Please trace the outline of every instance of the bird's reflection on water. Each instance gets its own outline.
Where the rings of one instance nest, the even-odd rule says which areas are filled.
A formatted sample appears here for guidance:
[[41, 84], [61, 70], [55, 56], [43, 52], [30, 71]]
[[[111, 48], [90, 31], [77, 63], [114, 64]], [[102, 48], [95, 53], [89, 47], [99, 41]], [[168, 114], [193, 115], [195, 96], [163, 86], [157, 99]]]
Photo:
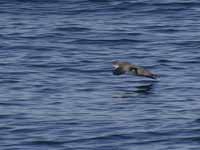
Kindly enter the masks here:
[[113, 98], [129, 98], [133, 97], [142, 96], [153, 94], [153, 91], [155, 82], [146, 82], [148, 83], [143, 82], [139, 85], [130, 87], [130, 86], [126, 88], [127, 87], [118, 87], [113, 94]]
[[147, 84], [134, 87], [137, 89], [133, 92], [144, 94], [151, 94], [153, 87], [153, 83], [149, 83], [151, 84]]

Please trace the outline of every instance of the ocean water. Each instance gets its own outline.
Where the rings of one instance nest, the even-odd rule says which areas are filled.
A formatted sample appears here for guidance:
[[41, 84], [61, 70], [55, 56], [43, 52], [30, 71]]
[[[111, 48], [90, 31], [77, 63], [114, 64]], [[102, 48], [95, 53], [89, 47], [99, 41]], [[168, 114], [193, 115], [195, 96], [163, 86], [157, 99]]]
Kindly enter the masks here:
[[[196, 0], [153, 0], [48, 0], [7, 0], [1, 0], [0, 5], [0, 129], [0, 150], [7, 150], [199, 150], [200, 146], [200, 21], [200, 2]], [[115, 60], [126, 61], [143, 66], [160, 75], [160, 79], [154, 80], [127, 75], [113, 76], [111, 62]]]

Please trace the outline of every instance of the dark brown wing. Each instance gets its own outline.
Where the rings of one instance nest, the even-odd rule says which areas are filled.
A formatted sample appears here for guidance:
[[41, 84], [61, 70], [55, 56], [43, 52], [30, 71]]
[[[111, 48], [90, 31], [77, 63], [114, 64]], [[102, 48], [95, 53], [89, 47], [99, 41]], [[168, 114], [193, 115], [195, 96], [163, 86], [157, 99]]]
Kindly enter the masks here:
[[136, 75], [141, 76], [143, 76], [154, 79], [157, 78], [157, 75], [152, 73], [149, 71], [140, 67], [139, 67], [135, 69], [136, 71]]

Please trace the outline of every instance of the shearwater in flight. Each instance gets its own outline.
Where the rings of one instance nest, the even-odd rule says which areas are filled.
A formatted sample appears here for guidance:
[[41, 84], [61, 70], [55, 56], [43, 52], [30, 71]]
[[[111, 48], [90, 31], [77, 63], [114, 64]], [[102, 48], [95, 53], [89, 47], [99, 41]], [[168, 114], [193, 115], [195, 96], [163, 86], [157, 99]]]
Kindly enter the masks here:
[[134, 74], [138, 76], [142, 76], [150, 78], [155, 79], [159, 76], [141, 67], [131, 64], [127, 62], [125, 62], [113, 61], [112, 64], [114, 68], [113, 73], [115, 75], [120, 75], [129, 73]]

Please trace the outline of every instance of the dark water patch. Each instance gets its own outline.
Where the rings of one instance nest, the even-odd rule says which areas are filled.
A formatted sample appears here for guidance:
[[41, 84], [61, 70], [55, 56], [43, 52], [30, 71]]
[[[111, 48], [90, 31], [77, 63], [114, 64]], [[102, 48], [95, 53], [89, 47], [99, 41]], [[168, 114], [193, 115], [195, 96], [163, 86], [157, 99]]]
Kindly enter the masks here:
[[82, 92], [89, 92], [96, 91], [96, 89], [94, 88], [78, 88], [77, 91]]
[[16, 101], [17, 102], [0, 102], [0, 106], [26, 106], [26, 104], [20, 103]]
[[49, 103], [49, 105], [61, 105], [63, 103], [61, 102], [57, 102], [59, 101], [55, 102]]
[[3, 84], [13, 84], [21, 82], [17, 79], [2, 79], [4, 80], [0, 79], [0, 83]]
[[200, 123], [200, 118], [196, 119], [193, 121], [196, 123]]
[[117, 13], [120, 12], [122, 13], [128, 11], [136, 13], [140, 13], [149, 9], [150, 7], [151, 9], [151, 4], [145, 2], [139, 1], [118, 1], [116, 2], [112, 1], [109, 6], [111, 7], [107, 7], [109, 8], [105, 10], [107, 11], [113, 12]]
[[34, 140], [36, 141], [26, 142], [22, 143], [25, 144], [31, 145], [44, 146], [55, 146], [53, 147], [57, 146], [60, 146], [66, 143], [63, 141], [48, 140]]
[[19, 134], [24, 133], [22, 134], [33, 133], [40, 133], [40, 128], [26, 128], [20, 127], [22, 128], [16, 128], [9, 131], [10, 133], [15, 134]]
[[186, 3], [186, 1], [182, 2], [180, 1], [176, 1], [178, 2], [163, 2], [153, 3], [153, 5], [161, 7], [159, 6], [163, 7], [170, 6], [176, 7], [183, 6], [187, 7], [187, 8], [192, 6], [196, 6], [200, 5], [200, 3], [196, 1], [190, 1], [192, 2], [187, 1]]
[[187, 64], [199, 64], [200, 62], [200, 60], [184, 60], [186, 61], [181, 61], [178, 63]]
[[[174, 59], [168, 60], [170, 59], [166, 60], [168, 59], [161, 59], [157, 61], [161, 64], [159, 65], [163, 65], [170, 66], [170, 68], [175, 69], [186, 69], [187, 67], [186, 63], [187, 64], [198, 64], [199, 62], [200, 61], [196, 59], [192, 60], [186, 59], [177, 60], [179, 59]], [[179, 64], [186, 64], [184, 65], [180, 66], [182, 65], [176, 66]]]
[[176, 70], [180, 70], [189, 69], [184, 66], [172, 66], [169, 68]]
[[[47, 60], [51, 58], [51, 56], [47, 55], [32, 55], [30, 54], [26, 56], [25, 55], [24, 59], [33, 60], [37, 60], [42, 61], [43, 60]], [[23, 66], [23, 63], [22, 64]]]
[[86, 39], [88, 40], [84, 39], [78, 39], [80, 40], [76, 40], [72, 43], [77, 44], [104, 44], [102, 45], [107, 44], [112, 45], [121, 44], [136, 43], [141, 43], [146, 42], [148, 41], [140, 40], [126, 39], [112, 40], [98, 40]]
[[12, 130], [12, 127], [2, 126], [1, 128], [0, 126], [0, 131], [4, 130], [9, 131], [7, 130]]
[[95, 62], [95, 60], [80, 60], [79, 62], [80, 66], [82, 64], [94, 64]]
[[158, 63], [170, 63], [171, 61], [167, 59], [160, 59], [159, 58]]
[[183, 32], [184, 30], [179, 29], [175, 28], [171, 28], [165, 27], [166, 28], [162, 28], [158, 29], [160, 28], [154, 29], [149, 29], [153, 32], [163, 33], [172, 34], [180, 32]]
[[[179, 12], [180, 13], [186, 9], [184, 8], [173, 8], [167, 7], [169, 8], [162, 7], [164, 8], [158, 7], [160, 8], [155, 8], [151, 10], [148, 10], [148, 13], [155, 14], [159, 14], [157, 13], [164, 14], [173, 15], [175, 13]], [[177, 18], [176, 16], [175, 18]]]
[[42, 64], [29, 64], [25, 65], [28, 67], [35, 68], [46, 68], [59, 67], [59, 65], [55, 64], [51, 64], [46, 63]]
[[38, 0], [29, 0], [31, 1], [23, 0], [15, 0], [12, 2], [19, 2], [24, 4], [25, 3], [39, 3], [40, 4], [44, 3], [45, 4], [49, 2], [49, 3], [62, 2], [59, 0], [53, 0], [50, 2], [47, 0], [42, 1], [42, 2]]
[[[0, 117], [2, 119], [7, 119], [13, 116], [14, 115], [8, 114], [1, 114]], [[1, 104], [0, 103], [0, 105], [1, 105]], [[3, 103], [3, 105], [4, 105], [4, 104]]]
[[54, 35], [52, 34], [40, 34], [42, 35], [39, 34], [37, 35], [20, 35], [22, 36], [18, 37], [18, 39], [21, 38], [23, 40], [29, 40], [27, 39], [34, 40], [38, 40], [41, 39], [39, 40], [49, 38], [50, 39], [54, 37]]
[[[62, 90], [62, 87], [58, 84], [52, 84], [51, 83], [52, 87], [43, 87], [39, 89], [35, 90], [39, 93], [41, 93], [45, 94], [46, 93], [47, 94], [55, 92], [59, 92], [61, 88]], [[56, 86], [56, 87], [55, 88], [55, 86]]]
[[20, 76], [24, 75], [33, 74], [37, 73], [37, 71], [26, 70], [24, 69], [23, 71], [17, 70], [13, 71], [15, 70], [11, 71], [7, 71], [3, 72], [0, 73], [1, 77], [0, 78], [4, 79], [8, 79], [12, 80], [12, 75], [13, 77], [16, 76]]
[[83, 32], [90, 31], [90, 28], [76, 27], [61, 27], [54, 29], [57, 31], [61, 31], [61, 32], [65, 31], [72, 32]]
[[128, 139], [133, 136], [126, 134], [128, 135], [122, 134], [114, 134], [112, 135], [107, 135], [95, 137], [85, 138], [80, 138], [75, 140], [67, 141], [67, 143], [74, 143], [78, 142], [83, 143], [83, 142], [90, 143], [95, 141], [99, 141], [107, 143], [115, 140], [119, 140], [122, 139], [120, 140], [124, 139], [123, 140]]
[[185, 48], [190, 47], [199, 48], [199, 40], [198, 42], [195, 38], [194, 40], [187, 40], [186, 42], [186, 40], [171, 42], [171, 44], [172, 44], [184, 47], [187, 47]]

